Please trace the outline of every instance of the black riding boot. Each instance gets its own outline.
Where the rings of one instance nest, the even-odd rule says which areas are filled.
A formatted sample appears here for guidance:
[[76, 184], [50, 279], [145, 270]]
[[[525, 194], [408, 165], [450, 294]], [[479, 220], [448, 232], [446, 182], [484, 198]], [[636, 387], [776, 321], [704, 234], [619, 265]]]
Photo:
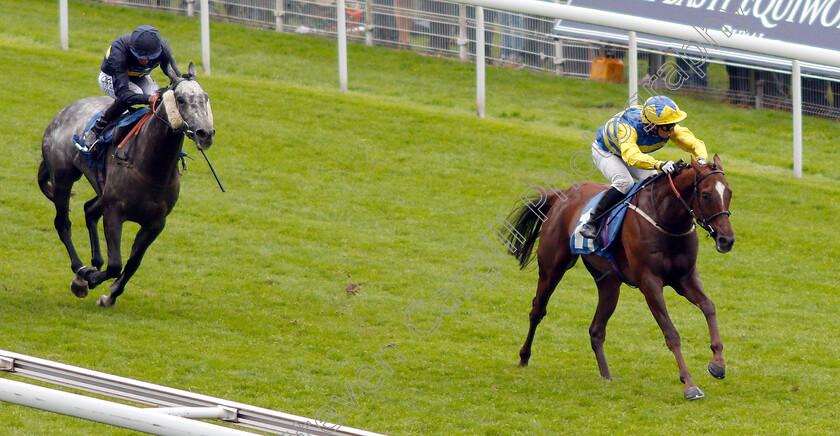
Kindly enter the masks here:
[[89, 150], [93, 148], [98, 142], [100, 137], [109, 123], [110, 122], [103, 117], [105, 116], [100, 116], [85, 136], [84, 141], [85, 144]]
[[124, 101], [117, 99], [107, 108], [97, 120], [86, 135], [85, 138], [85, 144], [90, 150], [99, 141], [100, 137], [109, 124], [114, 121], [126, 110], [128, 106]]
[[598, 235], [600, 216], [610, 209], [624, 198], [625, 194], [613, 187], [612, 187], [606, 191], [597, 204], [592, 210], [588, 221], [581, 229], [580, 234], [586, 238], [595, 239]]

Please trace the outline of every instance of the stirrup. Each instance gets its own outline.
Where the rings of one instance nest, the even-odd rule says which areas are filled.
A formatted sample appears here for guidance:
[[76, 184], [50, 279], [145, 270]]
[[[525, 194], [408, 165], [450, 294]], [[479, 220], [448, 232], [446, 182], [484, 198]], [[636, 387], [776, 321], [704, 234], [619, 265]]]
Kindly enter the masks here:
[[[95, 145], [96, 145], [100, 142], [101, 134], [96, 133], [92, 131], [88, 131], [82, 138], [82, 142], [88, 151], [93, 149]], [[90, 143], [87, 142], [89, 136], [91, 136], [92, 142]]]

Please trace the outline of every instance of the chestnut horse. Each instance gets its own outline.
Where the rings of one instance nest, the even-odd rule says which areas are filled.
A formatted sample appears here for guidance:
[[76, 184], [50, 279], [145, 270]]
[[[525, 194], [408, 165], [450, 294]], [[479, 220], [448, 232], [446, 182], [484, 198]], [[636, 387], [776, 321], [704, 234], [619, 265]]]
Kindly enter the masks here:
[[731, 190], [724, 176], [720, 159], [716, 154], [712, 163], [703, 165], [693, 160], [690, 164], [680, 163], [674, 174], [654, 176], [632, 199], [617, 240], [614, 244], [614, 256], [621, 274], [614, 271], [607, 259], [593, 254], [581, 255], [571, 253], [570, 239], [584, 208], [593, 197], [608, 187], [602, 183], [583, 182], [560, 192], [542, 192], [539, 198], [532, 199], [513, 213], [511, 222], [516, 231], [507, 230], [514, 254], [523, 268], [530, 263], [536, 239], [540, 239], [537, 255], [539, 267], [539, 280], [530, 316], [530, 328], [525, 342], [520, 351], [520, 366], [527, 366], [536, 329], [545, 314], [547, 302], [566, 271], [573, 267], [579, 256], [595, 281], [600, 295], [597, 308], [589, 330], [591, 345], [595, 353], [601, 377], [611, 379], [603, 348], [608, 320], [616, 308], [622, 281], [641, 290], [652, 313], [664, 335], [667, 346], [675, 356], [686, 399], [700, 398], [704, 395], [691, 377], [681, 353], [680, 337], [668, 314], [663, 296], [663, 286], [669, 286], [703, 311], [708, 325], [713, 355], [708, 367], [710, 374], [719, 380], [725, 377], [723, 346], [718, 329], [715, 306], [705, 293], [695, 265], [698, 251], [698, 239], [694, 220], [713, 237], [718, 252], [725, 253], [731, 250], [735, 239], [728, 211], [731, 198]]

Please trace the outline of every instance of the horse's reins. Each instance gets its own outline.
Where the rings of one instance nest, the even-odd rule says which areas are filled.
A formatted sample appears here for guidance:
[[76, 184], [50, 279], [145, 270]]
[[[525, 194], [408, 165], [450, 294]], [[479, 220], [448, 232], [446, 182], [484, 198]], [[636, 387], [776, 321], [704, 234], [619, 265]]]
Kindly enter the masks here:
[[145, 114], [141, 118], [133, 128], [129, 132], [123, 139], [117, 147], [117, 149], [122, 149], [123, 147], [130, 139], [138, 134], [141, 128], [156, 110], [156, 105], [159, 100], [157, 98], [152, 104], [150, 110]]
[[[697, 203], [700, 217], [698, 218], [693, 208], [687, 204], [675, 187], [671, 174], [667, 173], [671, 189], [692, 217], [702, 228], [708, 232], [708, 236], [713, 236], [716, 232], [709, 222], [721, 215], [731, 215], [731, 212], [727, 210], [719, 212], [707, 217], [700, 206], [699, 189], [699, 184], [707, 177], [715, 173], [726, 174], [721, 170], [713, 170], [698, 179], [696, 171], [694, 175], [694, 187], [693, 194]], [[674, 231], [661, 224], [657, 221], [661, 221], [654, 200], [653, 186], [650, 191], [654, 212], [657, 216], [657, 220], [655, 220], [638, 207], [628, 202], [624, 202], [629, 208], [637, 213], [661, 232], [670, 236], [684, 236], [694, 231], [695, 227], [693, 222], [688, 230], [681, 232]], [[660, 173], [657, 177], [651, 178], [651, 182], [656, 178], [665, 173]]]
[[[695, 210], [685, 201], [675, 187], [671, 174], [668, 174], [669, 184], [676, 197], [683, 205], [690, 215], [703, 229], [707, 231], [709, 237], [713, 237], [716, 232], [709, 222], [721, 215], [731, 215], [731, 211], [724, 210], [707, 217], [703, 211], [700, 200], [699, 189], [699, 185], [705, 178], [714, 174], [725, 174], [722, 170], [716, 169], [705, 174], [698, 179], [697, 171], [694, 175], [694, 184], [693, 195], [698, 207], [699, 217], [695, 214]], [[688, 233], [695, 228], [692, 224], [692, 229]]]

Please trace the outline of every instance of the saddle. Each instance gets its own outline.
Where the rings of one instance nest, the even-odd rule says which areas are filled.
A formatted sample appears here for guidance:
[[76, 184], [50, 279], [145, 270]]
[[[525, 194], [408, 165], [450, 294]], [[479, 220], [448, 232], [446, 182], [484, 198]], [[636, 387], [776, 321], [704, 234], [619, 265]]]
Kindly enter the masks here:
[[[130, 129], [138, 123], [150, 110], [147, 106], [142, 108], [133, 108], [121, 115], [116, 122], [111, 123], [103, 132], [98, 141], [92, 148], [87, 146], [84, 139], [85, 135], [93, 126], [105, 110], [96, 113], [87, 124], [81, 135], [75, 134], [73, 138], [74, 143], [80, 152], [88, 166], [95, 172], [97, 181], [101, 187], [104, 187], [105, 177], [105, 160], [106, 152], [113, 143], [115, 138], [121, 138], [125, 136], [125, 131]], [[124, 160], [128, 160], [128, 151], [115, 156], [120, 159]]]
[[584, 209], [576, 225], [570, 240], [571, 252], [575, 254], [594, 254], [606, 258], [616, 273], [622, 281], [626, 282], [614, 257], [614, 244], [619, 238], [621, 227], [630, 202], [634, 196], [644, 185], [644, 180], [636, 183], [624, 198], [600, 220], [600, 225], [598, 236], [594, 239], [585, 238], [580, 233], [581, 228], [589, 219], [591, 212], [604, 193], [600, 193], [591, 199]]

